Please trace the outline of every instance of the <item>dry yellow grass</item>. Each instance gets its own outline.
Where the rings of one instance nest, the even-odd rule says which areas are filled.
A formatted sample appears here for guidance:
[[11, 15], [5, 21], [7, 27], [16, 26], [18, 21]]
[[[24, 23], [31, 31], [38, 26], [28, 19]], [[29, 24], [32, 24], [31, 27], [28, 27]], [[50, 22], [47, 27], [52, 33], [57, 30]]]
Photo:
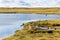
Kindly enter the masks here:
[[[23, 30], [17, 30], [14, 35], [4, 39], [2, 40], [60, 40], [60, 36], [58, 35], [60, 35], [60, 31], [55, 31], [52, 33], [51, 34], [47, 33], [31, 33], [27, 30], [21, 29]], [[60, 23], [60, 20], [49, 20], [46, 22], [56, 23]], [[60, 29], [60, 26], [56, 26], [59, 27]], [[35, 21], [35, 22], [39, 23], [36, 21]], [[28, 26], [27, 25], [27, 27], [28, 27]]]
[[26, 13], [33, 14], [60, 14], [60, 8], [0, 8], [0, 13], [9, 13], [7, 12], [12, 13], [25, 13], [28, 14]]

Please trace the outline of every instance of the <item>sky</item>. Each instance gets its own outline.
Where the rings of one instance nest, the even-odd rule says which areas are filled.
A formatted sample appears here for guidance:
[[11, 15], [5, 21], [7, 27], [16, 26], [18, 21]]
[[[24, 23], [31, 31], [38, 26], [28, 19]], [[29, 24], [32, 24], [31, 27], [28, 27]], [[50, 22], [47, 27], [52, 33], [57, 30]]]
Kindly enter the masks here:
[[0, 0], [0, 7], [60, 7], [60, 0]]

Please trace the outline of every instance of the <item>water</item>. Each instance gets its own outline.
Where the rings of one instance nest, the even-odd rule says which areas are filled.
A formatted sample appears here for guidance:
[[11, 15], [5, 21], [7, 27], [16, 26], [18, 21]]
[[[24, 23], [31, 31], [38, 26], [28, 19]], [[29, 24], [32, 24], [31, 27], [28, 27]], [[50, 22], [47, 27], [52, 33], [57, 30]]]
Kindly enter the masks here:
[[41, 20], [52, 19], [60, 19], [60, 15], [55, 15], [57, 14], [53, 15], [52, 14], [45, 16], [47, 15], [41, 14], [0, 14], [0, 39], [8, 36], [12, 34], [14, 34], [15, 31], [23, 28], [21, 25], [26, 22], [37, 20]]

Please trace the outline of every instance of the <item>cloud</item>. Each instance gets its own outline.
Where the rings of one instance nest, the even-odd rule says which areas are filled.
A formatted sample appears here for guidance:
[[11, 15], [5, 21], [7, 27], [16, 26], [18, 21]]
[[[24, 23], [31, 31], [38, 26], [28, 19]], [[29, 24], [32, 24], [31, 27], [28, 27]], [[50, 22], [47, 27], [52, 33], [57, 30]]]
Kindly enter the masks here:
[[59, 7], [60, 5], [60, 0], [0, 0], [0, 7]]

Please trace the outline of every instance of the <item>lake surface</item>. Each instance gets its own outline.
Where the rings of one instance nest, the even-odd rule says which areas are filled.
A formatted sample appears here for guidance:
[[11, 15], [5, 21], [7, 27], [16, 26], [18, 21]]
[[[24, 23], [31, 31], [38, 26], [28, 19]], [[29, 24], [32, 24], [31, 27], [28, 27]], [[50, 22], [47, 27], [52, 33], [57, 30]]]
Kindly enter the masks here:
[[14, 34], [15, 31], [23, 28], [21, 25], [26, 22], [37, 20], [42, 20], [55, 19], [60, 19], [60, 15], [58, 15], [54, 14], [56, 15], [49, 14], [51, 15], [38, 14], [0, 14], [0, 39], [7, 36]]

